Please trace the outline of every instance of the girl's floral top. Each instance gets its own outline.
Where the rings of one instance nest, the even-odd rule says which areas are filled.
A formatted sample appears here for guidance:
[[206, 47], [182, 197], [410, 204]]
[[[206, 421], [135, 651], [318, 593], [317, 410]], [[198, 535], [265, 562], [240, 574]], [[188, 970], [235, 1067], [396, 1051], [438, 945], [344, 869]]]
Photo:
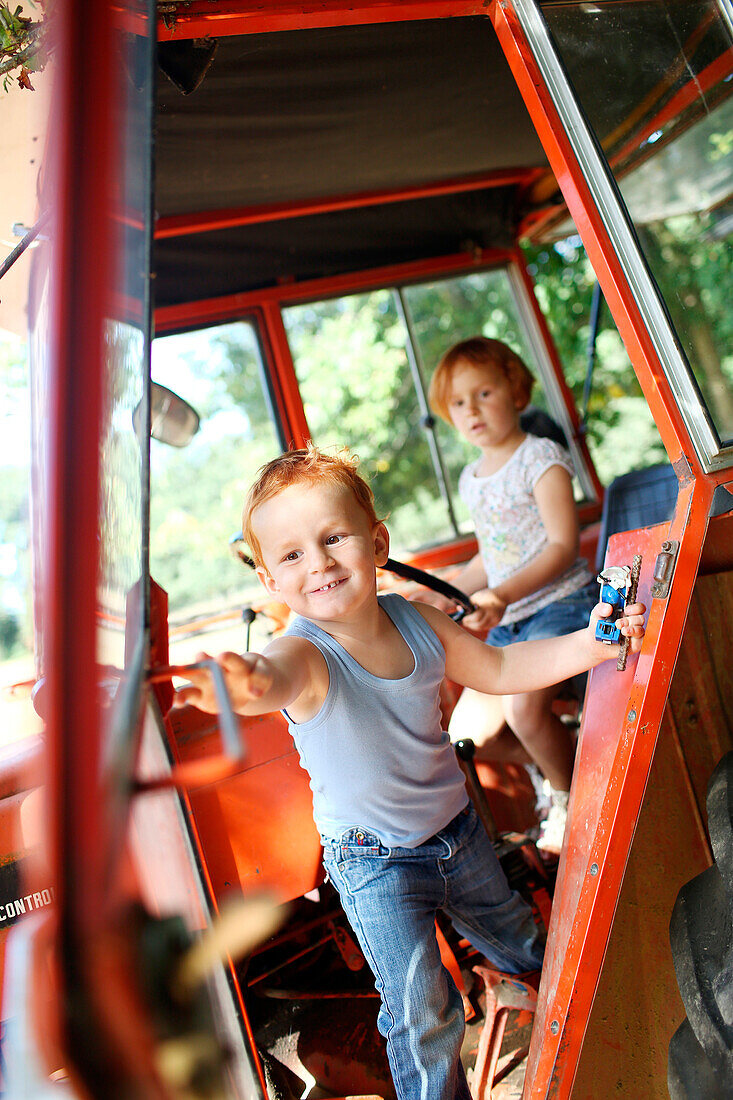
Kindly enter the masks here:
[[[537, 556], [548, 542], [533, 491], [539, 479], [552, 465], [560, 465], [573, 477], [574, 471], [568, 452], [552, 440], [528, 435], [501, 469], [488, 476], [477, 476], [476, 472], [480, 459], [466, 466], [459, 479], [459, 491], [472, 515], [489, 588], [495, 588]], [[551, 603], [578, 590], [591, 580], [586, 561], [579, 557], [563, 574], [538, 590], [508, 606], [501, 621], [503, 625], [524, 619]]]

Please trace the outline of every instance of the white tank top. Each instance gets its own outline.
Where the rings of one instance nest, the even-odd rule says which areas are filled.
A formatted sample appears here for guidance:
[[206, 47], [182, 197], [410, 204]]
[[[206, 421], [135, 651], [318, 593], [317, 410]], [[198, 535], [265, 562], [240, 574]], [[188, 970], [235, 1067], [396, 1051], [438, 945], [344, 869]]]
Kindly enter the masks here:
[[324, 838], [337, 839], [347, 830], [360, 827], [379, 836], [385, 847], [416, 847], [446, 825], [468, 802], [464, 778], [448, 736], [441, 724], [439, 689], [445, 673], [445, 653], [437, 636], [417, 609], [396, 593], [377, 598], [413, 653], [415, 664], [410, 675], [396, 680], [379, 678], [366, 671], [321, 626], [298, 616], [285, 633], [305, 638], [321, 651], [329, 671], [329, 690], [319, 713], [306, 722], [296, 723], [284, 712], [303, 766], [310, 776], [316, 824]]

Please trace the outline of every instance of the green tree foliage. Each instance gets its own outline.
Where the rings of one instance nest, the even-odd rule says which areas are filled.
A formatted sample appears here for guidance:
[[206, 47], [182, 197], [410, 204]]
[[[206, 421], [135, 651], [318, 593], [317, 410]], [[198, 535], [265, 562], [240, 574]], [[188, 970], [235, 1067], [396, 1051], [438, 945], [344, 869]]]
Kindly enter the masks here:
[[[8, 90], [12, 73], [22, 89], [34, 90], [30, 77], [31, 72], [40, 71], [46, 66], [47, 59], [44, 41], [44, 23], [35, 23], [25, 14], [22, 4], [12, 6], [4, 2], [0, 2], [0, 74], [4, 90]], [[31, 0], [31, 7], [35, 7]]]
[[[631, 470], [665, 461], [666, 453], [639, 384], [608, 308], [604, 303], [601, 309], [595, 362], [585, 424], [588, 445], [601, 481], [607, 485], [614, 477]], [[524, 248], [529, 271], [535, 282], [537, 296], [562, 361], [564, 372], [578, 407], [582, 407], [583, 392], [588, 368], [591, 304], [596, 278], [579, 237], [551, 244]]]
[[202, 429], [187, 448], [180, 450], [152, 441], [151, 462], [152, 484], [151, 507], [151, 573], [168, 592], [171, 612], [186, 607], [189, 613], [203, 612], [214, 606], [248, 602], [258, 585], [253, 573], [233, 557], [228, 548], [229, 538], [240, 529], [243, 497], [259, 466], [279, 451], [260, 378], [258, 353], [250, 325], [237, 323], [212, 330], [207, 344], [186, 352], [185, 338], [178, 337], [181, 361], [197, 382], [196, 395], [182, 391], [182, 396], [193, 400], [202, 419]]
[[733, 255], [728, 235], [713, 212], [701, 216], [681, 215], [665, 219], [641, 230], [640, 237], [647, 259], [665, 298], [673, 322], [682, 342], [697, 382], [722, 438], [733, 438], [733, 312], [730, 299], [730, 289], [733, 282]]
[[[445, 530], [448, 516], [437, 497], [437, 487], [405, 347], [405, 333], [389, 290], [287, 310], [286, 323], [312, 438], [323, 447], [347, 446], [359, 456], [362, 471], [374, 487], [378, 511], [391, 519], [394, 535], [401, 544], [430, 541], [436, 523]], [[430, 521], [423, 519], [426, 508], [430, 513]]]

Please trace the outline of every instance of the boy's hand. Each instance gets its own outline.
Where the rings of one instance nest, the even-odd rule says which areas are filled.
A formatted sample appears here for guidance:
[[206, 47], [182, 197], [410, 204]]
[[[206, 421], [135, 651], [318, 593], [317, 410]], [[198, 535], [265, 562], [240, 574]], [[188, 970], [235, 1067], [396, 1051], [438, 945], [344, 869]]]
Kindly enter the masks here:
[[[224, 652], [214, 659], [222, 669], [233, 709], [237, 711], [250, 701], [260, 698], [272, 685], [273, 677], [268, 660], [257, 653], [237, 654], [233, 652]], [[207, 713], [219, 713], [220, 707], [209, 668], [188, 668], [185, 673], [190, 683], [177, 691], [173, 706], [190, 704]], [[198, 653], [197, 661], [213, 660], [207, 653]]]
[[471, 630], [484, 633], [500, 623], [507, 605], [497, 594], [494, 590], [486, 588], [473, 593], [470, 598], [477, 609], [463, 618], [462, 624]]
[[[640, 649], [645, 631], [644, 622], [646, 607], [642, 602], [631, 605], [626, 605], [624, 609], [624, 615], [616, 621], [622, 634], [630, 640], [630, 650], [637, 653]], [[595, 639], [595, 624], [599, 618], [608, 618], [612, 613], [613, 609], [611, 605], [606, 603], [599, 603], [593, 608], [588, 628], [594, 647], [597, 651], [604, 650], [604, 659], [618, 656], [620, 648], [618, 645], [609, 645]]]

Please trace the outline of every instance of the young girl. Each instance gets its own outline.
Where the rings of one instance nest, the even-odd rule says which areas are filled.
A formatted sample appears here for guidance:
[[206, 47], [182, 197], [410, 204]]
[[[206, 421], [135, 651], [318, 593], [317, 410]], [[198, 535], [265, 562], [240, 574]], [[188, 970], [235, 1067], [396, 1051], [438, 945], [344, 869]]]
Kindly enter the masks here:
[[[472, 631], [488, 631], [486, 642], [502, 647], [522, 640], [554, 637], [583, 627], [598, 596], [585, 561], [578, 557], [579, 533], [571, 481], [573, 470], [568, 453], [556, 442], [524, 433], [518, 417], [529, 401], [533, 378], [523, 361], [501, 341], [477, 336], [456, 344], [442, 358], [430, 383], [430, 406], [479, 449], [480, 456], [463, 470], [458, 488], [473, 517], [480, 551], [452, 581], [470, 595], [478, 610], [463, 620]], [[538, 845], [554, 851], [561, 847], [575, 750], [570, 733], [551, 710], [557, 687], [503, 697], [500, 722], [492, 711], [492, 698], [465, 690], [452, 717], [450, 730], [453, 740], [468, 735], [482, 747], [484, 758], [534, 762], [550, 785], [551, 807]]]

